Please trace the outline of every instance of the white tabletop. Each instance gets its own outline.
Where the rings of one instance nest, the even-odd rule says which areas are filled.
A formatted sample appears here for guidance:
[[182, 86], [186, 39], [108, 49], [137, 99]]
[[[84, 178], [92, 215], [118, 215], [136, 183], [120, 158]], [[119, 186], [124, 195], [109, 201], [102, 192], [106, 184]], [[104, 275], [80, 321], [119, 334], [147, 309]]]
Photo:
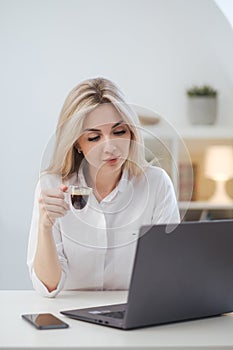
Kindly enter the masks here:
[[[118, 303], [125, 302], [127, 296], [125, 292], [63, 292], [54, 299], [44, 298], [41, 297], [33, 291], [0, 291], [0, 309], [1, 313], [0, 324], [0, 349], [38, 349], [86, 349], [160, 349], [166, 350], [169, 349], [206, 349], [222, 349], [233, 348], [233, 315], [231, 314], [212, 318], [144, 328], [133, 330], [125, 331], [74, 320], [61, 315], [58, 311], [74, 308], [94, 306], [105, 304]], [[21, 314], [26, 313], [40, 313], [43, 312], [50, 312], [62, 319], [71, 326], [66, 329], [50, 330], [38, 330], [21, 318]]]

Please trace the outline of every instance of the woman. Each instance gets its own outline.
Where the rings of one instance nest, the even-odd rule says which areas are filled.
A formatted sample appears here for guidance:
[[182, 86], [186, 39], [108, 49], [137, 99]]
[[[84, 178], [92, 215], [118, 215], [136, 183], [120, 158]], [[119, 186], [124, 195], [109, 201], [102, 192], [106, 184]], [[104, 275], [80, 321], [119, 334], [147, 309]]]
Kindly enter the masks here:
[[[84, 81], [71, 91], [63, 106], [57, 128], [55, 150], [49, 167], [42, 175], [36, 189], [28, 252], [28, 265], [34, 288], [44, 296], [53, 297], [63, 289], [95, 290], [112, 289], [128, 289], [139, 229], [143, 225], [166, 223], [178, 223], [180, 219], [173, 187], [169, 177], [161, 168], [151, 166], [145, 161], [143, 142], [139, 129], [139, 123], [136, 115], [125, 102], [119, 90], [110, 80], [97, 78]], [[87, 204], [83, 210], [75, 210], [69, 202], [69, 185], [87, 186], [93, 189]]]

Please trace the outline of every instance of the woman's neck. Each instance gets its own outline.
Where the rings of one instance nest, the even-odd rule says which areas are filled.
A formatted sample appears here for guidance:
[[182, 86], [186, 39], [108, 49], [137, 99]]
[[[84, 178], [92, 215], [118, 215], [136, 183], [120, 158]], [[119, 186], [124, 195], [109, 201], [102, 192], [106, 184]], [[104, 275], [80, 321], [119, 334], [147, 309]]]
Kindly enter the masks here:
[[122, 173], [122, 169], [118, 169], [115, 171], [111, 171], [113, 172], [106, 173], [106, 171], [101, 172], [91, 168], [88, 168], [86, 172], [86, 181], [88, 185], [88, 186], [93, 188], [93, 191], [98, 201], [100, 201], [105, 198], [108, 194], [112, 192], [113, 190], [117, 185], [120, 180]]

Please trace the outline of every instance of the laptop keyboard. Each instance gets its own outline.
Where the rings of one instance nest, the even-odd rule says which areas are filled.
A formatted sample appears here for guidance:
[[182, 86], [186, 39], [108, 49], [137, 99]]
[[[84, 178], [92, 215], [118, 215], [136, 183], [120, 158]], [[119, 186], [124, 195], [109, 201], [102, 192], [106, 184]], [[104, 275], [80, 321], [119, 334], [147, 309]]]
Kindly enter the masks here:
[[114, 311], [116, 312], [111, 312], [101, 313], [101, 316], [111, 317], [121, 319], [123, 319], [125, 314], [125, 311]]

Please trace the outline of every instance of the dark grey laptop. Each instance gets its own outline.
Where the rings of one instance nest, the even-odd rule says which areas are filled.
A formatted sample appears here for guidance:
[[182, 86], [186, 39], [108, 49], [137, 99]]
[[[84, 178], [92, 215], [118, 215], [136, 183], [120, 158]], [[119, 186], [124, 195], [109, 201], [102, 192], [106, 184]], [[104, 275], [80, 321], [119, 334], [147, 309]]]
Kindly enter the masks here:
[[75, 319], [123, 329], [129, 329], [172, 322], [213, 316], [233, 311], [233, 219], [220, 221], [200, 222], [185, 222], [178, 225], [171, 233], [167, 233], [168, 225], [156, 225], [149, 228], [145, 226], [141, 228], [137, 246], [127, 303], [118, 305], [107, 305], [89, 308], [63, 311], [61, 313]]

